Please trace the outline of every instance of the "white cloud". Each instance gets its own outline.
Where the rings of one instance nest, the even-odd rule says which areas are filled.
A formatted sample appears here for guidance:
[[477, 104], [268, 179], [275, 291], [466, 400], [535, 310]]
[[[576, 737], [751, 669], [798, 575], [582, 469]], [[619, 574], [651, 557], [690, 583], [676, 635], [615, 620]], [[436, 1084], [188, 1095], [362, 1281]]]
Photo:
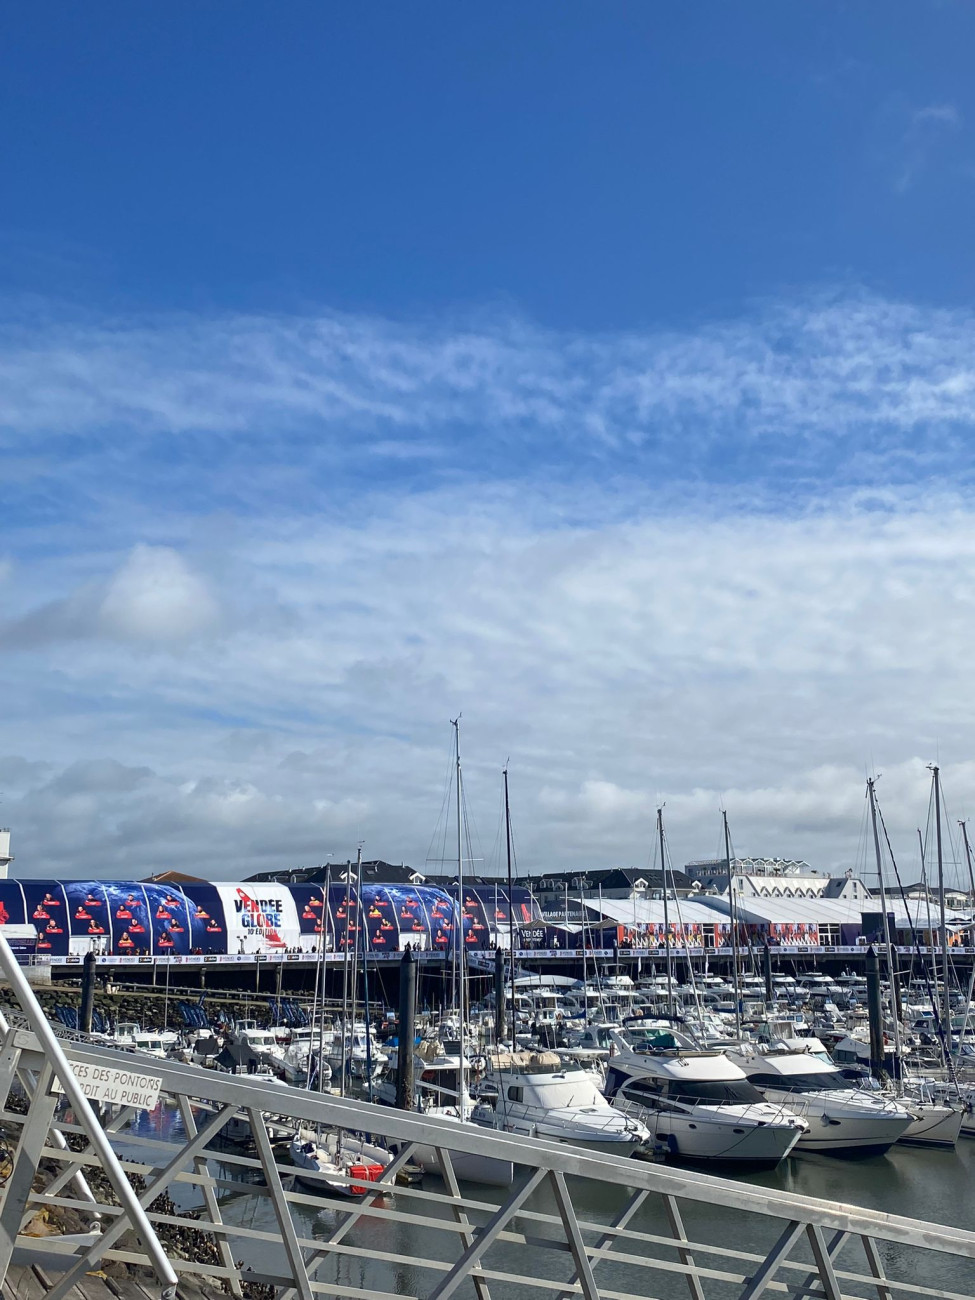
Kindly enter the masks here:
[[94, 638], [172, 647], [215, 631], [220, 622], [220, 609], [205, 580], [172, 548], [137, 545], [107, 581], [90, 580], [75, 590], [32, 609], [22, 616], [0, 624], [0, 648], [25, 649], [59, 641], [73, 641]]
[[145, 655], [141, 638], [48, 643], [37, 656], [6, 656], [17, 699], [29, 702], [54, 677], [69, 694], [78, 717], [62, 709], [56, 734], [37, 735], [35, 709], [13, 710], [6, 731], [18, 752], [68, 768], [55, 776], [41, 767], [23, 777], [7, 815], [20, 828], [22, 868], [76, 871], [85, 863], [118, 872], [170, 864], [214, 876], [349, 853], [362, 837], [369, 853], [424, 865], [440, 808], [451, 718], [462, 709], [469, 796], [485, 861], [492, 856], [500, 765], [510, 755], [520, 858], [523, 868], [645, 861], [652, 849], [654, 808], [664, 799], [675, 862], [716, 852], [719, 805], [727, 805], [740, 850], [806, 857], [816, 865], [843, 868], [856, 858], [865, 772], [883, 766], [888, 814], [910, 861], [914, 825], [923, 820], [928, 779], [923, 760], [942, 751], [951, 806], [961, 814], [975, 795], [968, 649], [975, 637], [975, 533], [971, 514], [959, 500], [940, 498], [878, 511], [847, 502], [796, 515], [693, 513], [609, 520], [603, 527], [567, 525], [552, 503], [485, 498], [466, 512], [438, 494], [389, 505], [382, 522], [265, 521], [225, 559], [221, 599], [251, 601], [254, 590], [271, 591], [288, 618], [227, 624], [220, 638], [184, 644], [180, 656]]
[[[964, 483], [975, 404], [975, 317], [857, 296], [781, 305], [695, 332], [588, 338], [553, 334], [511, 319], [439, 328], [342, 317], [11, 321], [0, 345], [9, 444], [60, 455], [47, 486], [75, 494], [50, 524], [26, 513], [4, 520], [11, 566], [4, 587], [4, 820], [15, 824], [21, 870], [137, 874], [171, 864], [213, 878], [355, 851], [425, 864], [441, 804], [450, 719], [462, 710], [469, 796], [487, 862], [494, 842], [500, 766], [509, 755], [521, 867], [645, 862], [653, 842], [653, 809], [664, 798], [675, 862], [716, 852], [719, 803], [727, 803], [738, 847], [843, 867], [856, 855], [864, 771], [884, 765], [888, 813], [908, 850], [926, 798], [925, 758], [940, 752], [958, 812], [975, 796], [968, 650], [975, 639], [975, 523], [970, 503], [918, 480], [919, 469], [944, 471]], [[840, 485], [828, 494], [815, 486], [837, 471]], [[641, 454], [670, 455], [668, 473]]]
[[161, 643], [182, 641], [211, 631], [219, 621], [219, 611], [205, 581], [193, 572], [182, 557], [170, 548], [139, 545], [132, 552], [120, 570], [112, 577], [98, 611], [98, 623], [105, 634], [119, 639]]
[[[763, 306], [748, 316], [691, 331], [585, 336], [542, 330], [510, 316], [435, 327], [348, 316], [232, 316], [201, 320], [169, 315], [126, 321], [15, 315], [0, 331], [1, 425], [12, 448], [29, 437], [32, 452], [47, 438], [97, 432], [100, 448], [112, 446], [111, 471], [126, 474], [139, 447], [159, 435], [189, 435], [235, 449], [228, 460], [258, 448], [274, 475], [261, 477], [260, 489], [268, 492], [281, 472], [274, 453], [298, 445], [303, 465], [318, 465], [320, 457], [407, 460], [477, 463], [496, 446], [517, 446], [523, 459], [533, 449], [574, 447], [604, 456], [649, 447], [690, 457], [731, 440], [743, 456], [755, 442], [794, 458], [862, 433], [872, 440], [854, 451], [864, 465], [895, 444], [903, 455], [944, 454], [943, 440], [928, 439], [931, 427], [971, 423], [975, 414], [974, 317], [964, 310], [942, 310], [847, 294]], [[182, 457], [158, 465], [171, 474]], [[85, 444], [77, 443], [70, 456], [85, 455]]]

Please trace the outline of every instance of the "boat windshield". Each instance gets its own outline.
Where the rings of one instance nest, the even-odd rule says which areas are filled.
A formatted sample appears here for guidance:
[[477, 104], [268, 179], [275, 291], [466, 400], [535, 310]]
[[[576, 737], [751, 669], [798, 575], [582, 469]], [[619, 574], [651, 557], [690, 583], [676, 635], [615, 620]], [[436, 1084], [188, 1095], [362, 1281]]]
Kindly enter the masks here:
[[838, 1071], [826, 1071], [820, 1072], [787, 1075], [769, 1074], [756, 1074], [751, 1076], [752, 1082], [760, 1087], [773, 1088], [782, 1091], [800, 1093], [833, 1090], [849, 1090], [850, 1082]]
[[627, 1026], [622, 1033], [625, 1039], [633, 1048], [648, 1050], [674, 1050], [687, 1045], [687, 1040], [679, 1037], [669, 1030], [658, 1028]]
[[[712, 1080], [702, 1081], [672, 1080], [667, 1083], [665, 1096], [669, 1100], [690, 1105], [720, 1106], [725, 1105], [748, 1105], [763, 1102], [763, 1096], [748, 1080]], [[639, 1102], [650, 1100], [656, 1101], [664, 1095], [659, 1082], [635, 1081], [622, 1088], [623, 1095], [626, 1099]]]
[[762, 1095], [754, 1085], [747, 1080], [716, 1080], [700, 1081], [680, 1080], [671, 1082], [668, 1089], [668, 1098], [687, 1103], [700, 1103], [714, 1105], [731, 1104], [740, 1105], [757, 1103], [763, 1100]]

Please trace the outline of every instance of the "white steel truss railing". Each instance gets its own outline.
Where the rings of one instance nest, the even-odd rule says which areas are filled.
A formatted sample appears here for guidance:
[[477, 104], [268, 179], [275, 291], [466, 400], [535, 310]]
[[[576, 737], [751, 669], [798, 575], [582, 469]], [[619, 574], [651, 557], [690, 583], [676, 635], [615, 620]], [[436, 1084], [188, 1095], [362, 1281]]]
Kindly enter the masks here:
[[[971, 1300], [975, 1295], [975, 1233], [669, 1168], [333, 1097], [56, 1038], [29, 991], [13, 985], [30, 1027], [6, 1023], [0, 1035], [0, 1099], [5, 1129], [17, 1134], [0, 1210], [0, 1281], [16, 1251], [61, 1261], [62, 1272], [48, 1300], [66, 1300], [86, 1273], [108, 1259], [152, 1268], [165, 1295], [184, 1274], [246, 1294], [246, 1283], [271, 1284], [280, 1300], [334, 1297], [507, 1300], [524, 1296], [560, 1300], [678, 1300], [755, 1300], [759, 1297]], [[345, 1199], [301, 1189], [278, 1160], [264, 1118], [284, 1111], [303, 1125], [368, 1133], [398, 1154], [364, 1197]], [[123, 1107], [96, 1117], [76, 1086], [70, 1067], [82, 1063], [132, 1068], [134, 1061], [161, 1079], [165, 1122], [147, 1128], [144, 1114]], [[24, 1219], [43, 1205], [83, 1212], [100, 1225], [99, 1234], [81, 1241], [37, 1240], [23, 1235]], [[486, 1156], [518, 1166], [511, 1188], [492, 1189], [459, 1184], [454, 1167], [459, 1156]], [[189, 1228], [215, 1244], [207, 1259], [166, 1258], [165, 1234]], [[218, 1131], [239, 1112], [248, 1117], [255, 1140], [254, 1155], [220, 1148]], [[437, 1153], [440, 1174], [417, 1185], [401, 1185], [397, 1177], [420, 1149]], [[115, 1204], [95, 1192], [94, 1169], [105, 1172], [115, 1191]], [[41, 1187], [31, 1185], [40, 1160], [55, 1171]], [[71, 1110], [64, 1111], [49, 1082], [59, 1077]], [[26, 1115], [12, 1107], [15, 1082], [27, 1097]], [[163, 1191], [172, 1194], [176, 1211], [155, 1205]], [[145, 1185], [136, 1193], [126, 1175], [140, 1175]], [[120, 1240], [132, 1228], [140, 1245]]]

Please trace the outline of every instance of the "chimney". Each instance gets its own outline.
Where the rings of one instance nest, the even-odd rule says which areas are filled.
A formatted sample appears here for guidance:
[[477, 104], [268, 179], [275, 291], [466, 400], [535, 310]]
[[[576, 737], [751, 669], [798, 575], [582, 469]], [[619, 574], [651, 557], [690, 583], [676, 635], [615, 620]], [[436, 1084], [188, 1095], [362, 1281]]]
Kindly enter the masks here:
[[10, 862], [14, 861], [13, 856], [10, 852], [10, 837], [11, 831], [7, 828], [0, 828], [0, 879], [6, 879], [8, 875], [8, 869]]

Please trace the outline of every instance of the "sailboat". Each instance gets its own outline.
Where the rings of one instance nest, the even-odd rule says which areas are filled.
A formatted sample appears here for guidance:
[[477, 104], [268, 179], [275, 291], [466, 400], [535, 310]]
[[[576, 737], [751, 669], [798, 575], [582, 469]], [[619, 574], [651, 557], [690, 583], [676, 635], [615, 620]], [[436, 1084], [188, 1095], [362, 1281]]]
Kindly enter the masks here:
[[345, 1196], [355, 1197], [369, 1192], [367, 1184], [377, 1182], [393, 1158], [388, 1151], [351, 1134], [335, 1130], [325, 1132], [302, 1127], [293, 1135], [289, 1150], [291, 1160], [298, 1170], [296, 1180], [308, 1189], [318, 1192], [325, 1190]]
[[[896, 1100], [908, 1106], [915, 1119], [898, 1140], [902, 1144], [923, 1146], [954, 1147], [960, 1135], [963, 1117], [963, 1108], [936, 1096], [930, 1085], [923, 1079], [909, 1080], [904, 1078], [900, 1017], [895, 995], [896, 969], [894, 947], [891, 935], [878, 822], [879, 816], [874, 777], [867, 780], [867, 795], [869, 802], [881, 907], [883, 940], [887, 961], [895, 1070], [891, 1091]], [[940, 788], [938, 767], [933, 768], [937, 830], [942, 943], [945, 939], [943, 873], [943, 858], [940, 827]], [[945, 1003], [950, 1011], [946, 963], [945, 968]], [[950, 1014], [945, 1021], [945, 1034], [950, 1033]]]
[[[470, 1091], [474, 1070], [468, 1051], [467, 953], [464, 938], [465, 899], [463, 838], [464, 816], [463, 776], [460, 751], [459, 717], [451, 723], [454, 729], [454, 755], [455, 807], [457, 823], [457, 900], [451, 928], [457, 1039], [447, 1047], [438, 1039], [426, 1039], [414, 1050], [415, 1108], [426, 1115], [469, 1126], [474, 1102]], [[454, 1151], [451, 1156], [452, 1172], [462, 1181], [502, 1187], [510, 1186], [514, 1178], [514, 1163], [498, 1158]], [[396, 1105], [399, 1051], [412, 1050], [412, 1045], [401, 1042], [390, 1055], [388, 1064], [376, 1090], [377, 1099], [381, 1104]], [[425, 1172], [441, 1173], [440, 1158], [435, 1147], [418, 1143], [412, 1154], [411, 1160]], [[441, 1022], [441, 1030], [447, 1028], [447, 1022]]]
[[[291, 1139], [289, 1150], [291, 1160], [297, 1169], [296, 1180], [311, 1190], [320, 1192], [324, 1190], [343, 1196], [355, 1197], [367, 1193], [369, 1184], [378, 1181], [394, 1157], [385, 1149], [343, 1129], [300, 1126]], [[361, 1029], [355, 1020], [354, 999], [352, 1024], [348, 1018], [348, 970], [351, 899], [349, 874], [347, 872], [345, 905], [346, 931], [343, 1012], [342, 1028], [338, 1036], [340, 1048], [337, 1054], [341, 1093], [345, 1096], [345, 1081], [351, 1062], [362, 1060], [371, 1095], [372, 1077], [371, 1027], [367, 1020], [362, 1026], [361, 1059], [356, 1049], [356, 1034]], [[322, 1021], [318, 1028], [318, 1061], [327, 1060], [330, 1066], [333, 1058], [326, 1056], [326, 1043]], [[361, 900], [361, 877], [362, 847], [360, 843], [357, 856], [357, 911]], [[319, 959], [322, 999], [324, 1004], [324, 951], [325, 937], [323, 928]], [[325, 1069], [317, 1071], [317, 1089], [322, 1092], [326, 1082]], [[381, 1055], [378, 1068], [385, 1064], [386, 1057]]]

